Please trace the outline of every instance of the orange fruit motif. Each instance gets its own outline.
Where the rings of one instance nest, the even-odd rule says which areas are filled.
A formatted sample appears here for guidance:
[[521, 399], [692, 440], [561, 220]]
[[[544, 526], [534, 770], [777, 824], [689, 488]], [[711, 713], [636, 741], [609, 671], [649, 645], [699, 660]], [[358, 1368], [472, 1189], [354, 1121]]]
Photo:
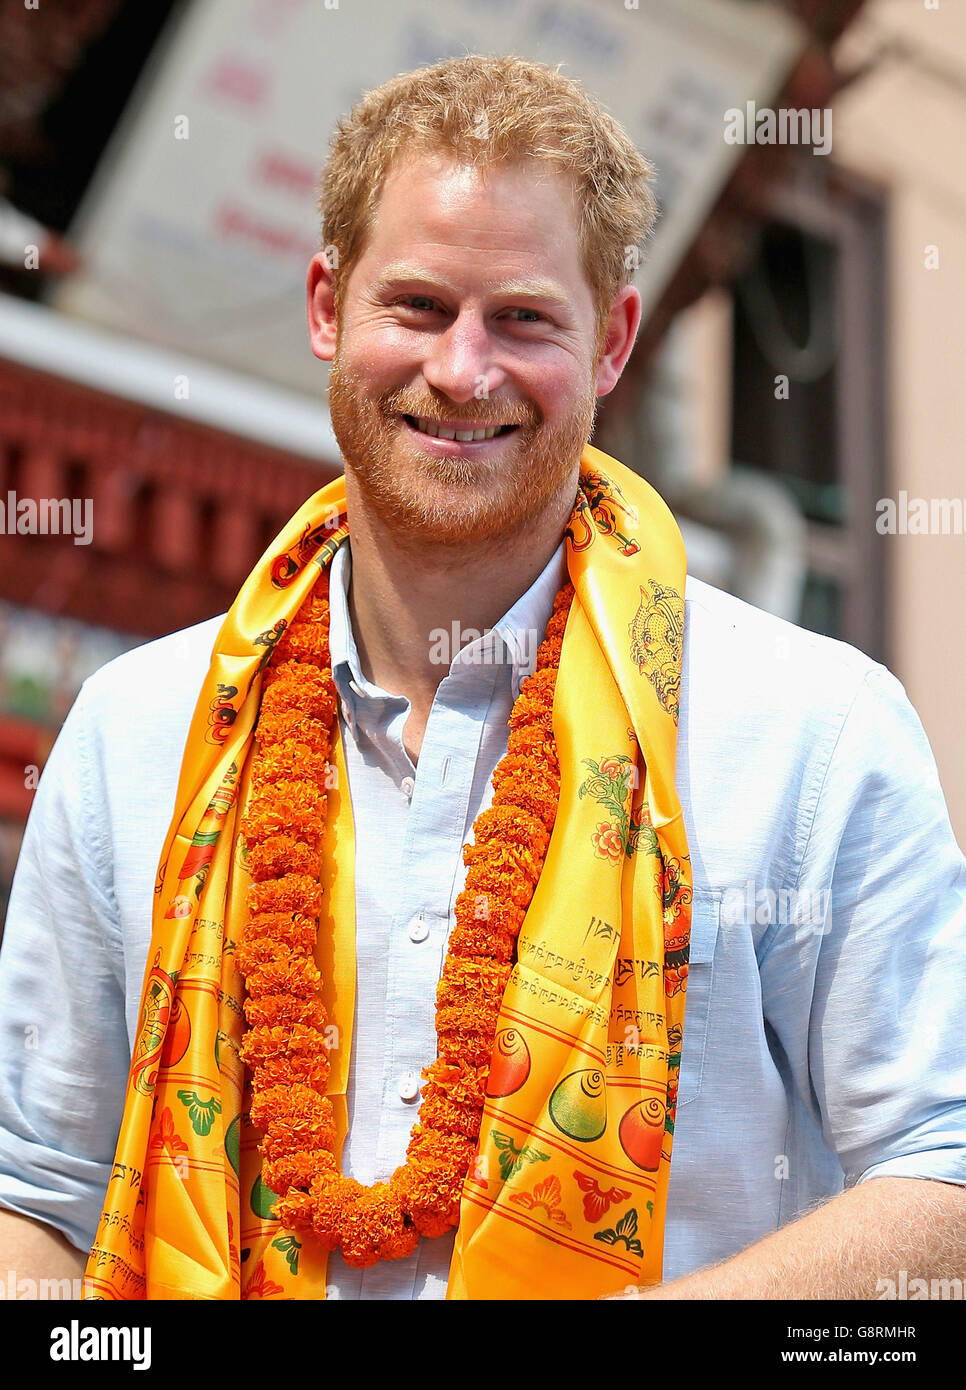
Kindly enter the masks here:
[[635, 1165], [645, 1171], [655, 1172], [659, 1169], [665, 1130], [665, 1104], [655, 1097], [635, 1103], [624, 1115], [619, 1126], [619, 1140], [624, 1151]]
[[505, 1097], [520, 1089], [529, 1075], [531, 1064], [529, 1049], [521, 1034], [516, 1029], [503, 1029], [496, 1033], [486, 1090], [486, 1094], [492, 1097]]

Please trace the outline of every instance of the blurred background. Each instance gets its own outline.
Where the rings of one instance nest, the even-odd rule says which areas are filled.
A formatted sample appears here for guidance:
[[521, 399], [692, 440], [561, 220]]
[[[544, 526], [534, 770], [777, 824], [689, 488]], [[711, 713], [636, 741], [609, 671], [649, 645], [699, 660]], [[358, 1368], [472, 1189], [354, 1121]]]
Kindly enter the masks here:
[[[84, 677], [123, 649], [225, 611], [255, 560], [302, 501], [342, 469], [326, 406], [327, 370], [308, 350], [303, 277], [320, 243], [315, 189], [334, 123], [364, 92], [394, 74], [463, 53], [513, 53], [557, 65], [597, 95], [657, 167], [661, 218], [636, 278], [644, 303], [643, 328], [617, 391], [602, 400], [593, 442], [650, 480], [679, 518], [693, 574], [796, 623], [855, 645], [896, 672], [924, 721], [960, 844], [966, 843], [966, 766], [960, 750], [966, 671], [966, 534], [879, 534], [877, 501], [887, 498], [966, 499], [962, 414], [966, 273], [966, 6], [950, 0], [487, 0], [160, 0], [64, 0], [56, 6], [0, 1], [0, 594], [0, 922], [37, 774]], [[19, 498], [87, 499], [93, 523], [87, 544], [68, 534], [17, 534]], [[755, 141], [763, 110], [806, 112], [784, 144]]]

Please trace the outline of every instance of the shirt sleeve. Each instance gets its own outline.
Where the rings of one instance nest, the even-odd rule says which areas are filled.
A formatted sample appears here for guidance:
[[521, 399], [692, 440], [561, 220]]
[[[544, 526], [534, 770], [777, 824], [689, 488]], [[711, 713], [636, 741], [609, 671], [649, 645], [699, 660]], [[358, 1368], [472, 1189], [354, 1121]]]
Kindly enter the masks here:
[[124, 1009], [121, 933], [105, 836], [105, 789], [88, 748], [93, 714], [88, 683], [84, 684], [53, 746], [34, 797], [13, 882], [0, 954], [0, 1206], [54, 1225], [79, 1249], [88, 1249], [93, 1241], [113, 1162], [130, 1059]]
[[932, 752], [921, 723], [900, 682], [884, 666], [870, 666], [843, 723], [810, 815], [797, 902], [812, 904], [806, 921], [777, 928], [760, 963], [765, 1013], [787, 1057], [799, 1096], [842, 1164], [846, 1187], [877, 1176], [918, 1177], [966, 1185], [966, 1050], [962, 1043], [966, 1003], [966, 861], [953, 835]]

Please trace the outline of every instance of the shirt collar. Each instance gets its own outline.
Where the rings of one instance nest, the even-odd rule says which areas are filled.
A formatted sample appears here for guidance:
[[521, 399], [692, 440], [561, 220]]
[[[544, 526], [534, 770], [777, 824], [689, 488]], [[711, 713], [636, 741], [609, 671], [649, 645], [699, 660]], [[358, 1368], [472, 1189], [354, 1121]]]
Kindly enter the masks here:
[[[523, 680], [535, 670], [537, 651], [552, 613], [554, 596], [567, 581], [565, 539], [561, 538], [559, 545], [531, 586], [490, 630], [464, 647], [452, 665], [470, 664], [474, 655], [482, 652], [499, 637], [505, 644], [510, 666], [513, 698], [518, 698]], [[348, 592], [351, 575], [351, 549], [348, 537], [338, 548], [330, 564], [330, 612], [329, 645], [334, 680], [342, 700], [351, 706], [357, 699], [394, 698], [367, 680], [362, 672], [348, 608]]]
[[514, 699], [518, 698], [522, 681], [536, 669], [537, 648], [544, 639], [546, 627], [552, 614], [554, 597], [568, 579], [565, 543], [563, 538], [540, 574], [529, 588], [496, 624], [494, 630], [503, 638], [512, 662], [512, 689]]

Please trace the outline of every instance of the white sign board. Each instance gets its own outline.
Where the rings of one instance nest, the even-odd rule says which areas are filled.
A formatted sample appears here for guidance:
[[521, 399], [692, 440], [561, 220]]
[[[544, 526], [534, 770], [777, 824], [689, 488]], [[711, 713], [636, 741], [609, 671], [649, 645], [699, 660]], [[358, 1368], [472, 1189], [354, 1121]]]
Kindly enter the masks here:
[[662, 216], [636, 280], [648, 311], [678, 264], [741, 152], [724, 139], [724, 112], [749, 100], [771, 101], [802, 45], [802, 29], [771, 5], [749, 0], [487, 0], [255, 0], [194, 0], [177, 12], [156, 49], [70, 231], [86, 259], [83, 272], [59, 289], [53, 302], [59, 310], [320, 397], [328, 371], [309, 351], [303, 306], [306, 263], [320, 247], [316, 186], [334, 126], [366, 90], [403, 71], [466, 53], [511, 53], [556, 65], [586, 86], [621, 122], [658, 171]]

